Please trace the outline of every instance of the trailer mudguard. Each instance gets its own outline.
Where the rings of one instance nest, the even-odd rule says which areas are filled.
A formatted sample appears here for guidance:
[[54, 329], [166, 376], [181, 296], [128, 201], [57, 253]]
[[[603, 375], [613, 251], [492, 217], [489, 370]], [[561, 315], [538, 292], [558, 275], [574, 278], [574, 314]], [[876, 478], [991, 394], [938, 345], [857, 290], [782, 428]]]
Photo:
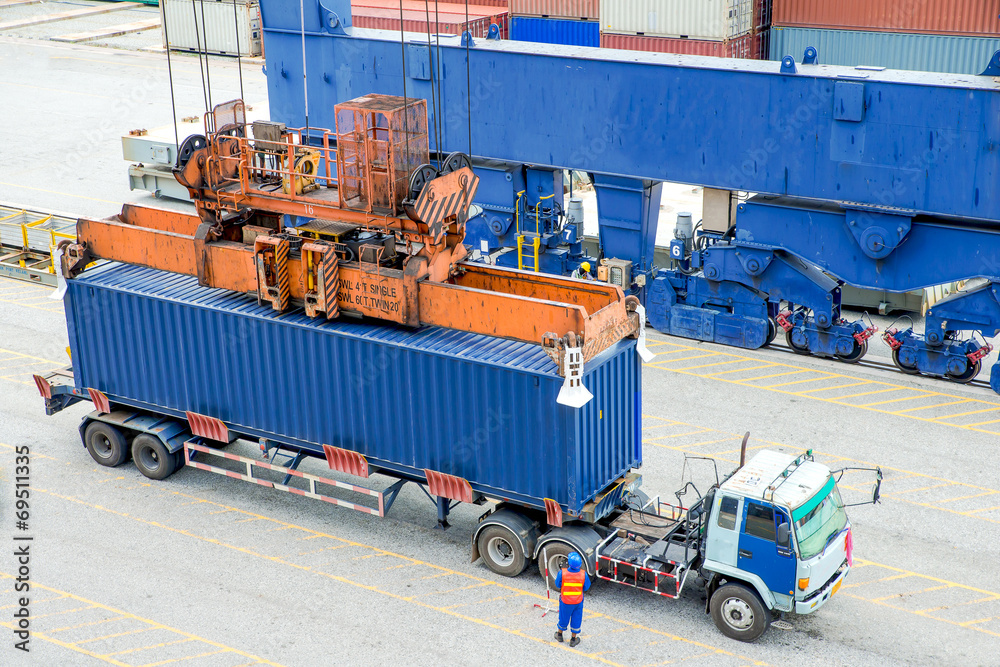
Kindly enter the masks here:
[[500, 525], [511, 531], [518, 540], [526, 559], [532, 558], [539, 535], [539, 524], [516, 510], [508, 507], [500, 506], [481, 520], [472, 536], [472, 558], [470, 562], [474, 563], [479, 559], [480, 555], [477, 542], [480, 534], [487, 527], [493, 525]]
[[571, 525], [551, 529], [542, 536], [534, 550], [535, 561], [546, 545], [558, 542], [564, 543], [578, 551], [583, 557], [589, 575], [596, 576], [596, 548], [602, 540], [601, 536], [592, 527], [581, 525]]

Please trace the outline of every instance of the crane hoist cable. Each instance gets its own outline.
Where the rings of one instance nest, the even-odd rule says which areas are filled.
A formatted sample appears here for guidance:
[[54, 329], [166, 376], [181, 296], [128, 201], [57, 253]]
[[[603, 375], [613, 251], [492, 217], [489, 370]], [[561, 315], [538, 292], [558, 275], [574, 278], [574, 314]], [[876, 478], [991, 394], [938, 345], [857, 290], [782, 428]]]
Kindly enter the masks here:
[[306, 55], [306, 45], [304, 19], [304, 0], [300, 0], [300, 23], [301, 41], [303, 77], [304, 112], [305, 116], [305, 138], [308, 140], [310, 132], [308, 95], [307, 82]]
[[[205, 74], [202, 59], [201, 36], [198, 30], [198, 21], [196, 5], [192, 1], [192, 12], [198, 57], [203, 95], [206, 115], [212, 108], [209, 103], [209, 99], [205, 84]], [[205, 127], [206, 131], [209, 129]]]
[[[435, 151], [437, 154], [438, 170], [442, 166], [440, 157], [441, 153], [440, 140], [437, 121], [439, 117], [437, 101], [437, 97], [435, 94], [435, 84], [434, 67], [433, 63], [434, 57], [431, 36], [429, 1], [425, 0], [425, 19], [427, 34], [429, 60], [431, 61], [430, 66], [431, 74], [430, 78], [431, 84], [431, 94], [430, 98], [433, 116], [435, 120], [434, 126], [435, 146]], [[437, 84], [440, 85], [440, 80]]]
[[[175, 151], [179, 151], [179, 139], [175, 99], [172, 72], [172, 66], [170, 52], [171, 50], [167, 22], [163, 20], [164, 39], [166, 43], [166, 53], [168, 69], [168, 76], [171, 104], [173, 122], [175, 138]], [[162, 0], [165, 6], [167, 0]], [[167, 11], [164, 5], [164, 14]]]
[[[403, 0], [399, 0], [400, 18], [400, 35], [403, 93], [404, 107], [408, 108], [406, 61], [404, 21]], [[409, 114], [405, 114], [403, 118], [405, 139], [406, 163], [408, 167], [413, 166], [410, 155], [409, 126]]]
[[[202, 24], [202, 43], [204, 48], [205, 60], [205, 79], [207, 83], [207, 96], [209, 108], [214, 108], [214, 106], [211, 95], [210, 65], [206, 22], [204, 12], [204, 0], [200, 0]], [[195, 30], [197, 33], [197, 18], [195, 24]]]
[[465, 41], [466, 53], [467, 79], [468, 127], [468, 154], [471, 160], [473, 155], [472, 146], [472, 131], [471, 78], [470, 51], [470, 45], [472, 37], [471, 28], [469, 20], [469, 5], [468, 0], [465, 0], [465, 27], [464, 31], [466, 35]]
[[233, 0], [234, 30], [236, 46], [237, 63], [239, 76], [240, 92], [240, 99], [245, 99], [244, 92], [242, 72], [241, 51], [239, 37], [239, 25], [236, 0]]

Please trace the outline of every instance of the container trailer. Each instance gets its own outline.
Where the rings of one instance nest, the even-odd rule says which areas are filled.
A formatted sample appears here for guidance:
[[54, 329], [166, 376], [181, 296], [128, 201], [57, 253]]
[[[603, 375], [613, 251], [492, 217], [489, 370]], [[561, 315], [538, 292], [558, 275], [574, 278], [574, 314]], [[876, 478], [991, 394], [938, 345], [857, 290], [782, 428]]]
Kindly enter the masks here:
[[[576, 409], [555, 402], [564, 382], [554, 361], [538, 345], [435, 327], [414, 328], [345, 318], [330, 321], [309, 317], [299, 308], [278, 312], [254, 296], [199, 285], [195, 277], [105, 261], [68, 280], [64, 297], [73, 368], [34, 378], [51, 414], [85, 399], [95, 404], [78, 428], [85, 446], [97, 464], [117, 467], [131, 458], [141, 473], [159, 481], [185, 465], [384, 517], [405, 483], [421, 485], [436, 503], [441, 528], [457, 503], [490, 504], [471, 535], [472, 557], [499, 574], [516, 577], [535, 562], [541, 574], [559, 571], [571, 551], [580, 552], [590, 575], [675, 599], [697, 579], [707, 588], [707, 610], [723, 634], [752, 642], [783, 614], [812, 613], [836, 593], [851, 566], [852, 532], [832, 470], [804, 456], [762, 452], [687, 507], [649, 499], [641, 492], [641, 366], [634, 339], [623, 339], [589, 362], [581, 379], [594, 398]], [[223, 448], [237, 439], [260, 443], [261, 457], [241, 456]], [[324, 460], [337, 479], [299, 470], [308, 458]], [[363, 486], [374, 474], [389, 480], [389, 485]]]

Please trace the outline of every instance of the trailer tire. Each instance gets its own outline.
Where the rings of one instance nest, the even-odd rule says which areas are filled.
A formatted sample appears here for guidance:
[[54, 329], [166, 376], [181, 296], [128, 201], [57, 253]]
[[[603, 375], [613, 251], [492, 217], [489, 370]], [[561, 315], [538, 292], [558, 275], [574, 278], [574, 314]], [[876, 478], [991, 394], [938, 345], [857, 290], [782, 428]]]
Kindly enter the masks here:
[[120, 430], [109, 424], [103, 422], [93, 421], [86, 428], [84, 438], [86, 447], [94, 461], [103, 466], [110, 467], [117, 467], [128, 460], [130, 453], [129, 447], [125, 437]]
[[554, 589], [556, 576], [562, 568], [566, 567], [569, 554], [575, 552], [580, 554], [579, 550], [564, 542], [559, 541], [546, 543], [538, 553], [537, 563], [540, 576], [544, 579], [546, 578], [546, 566], [545, 559], [548, 558], [549, 564], [548, 586]]
[[745, 585], [734, 583], [728, 583], [719, 587], [711, 596], [710, 605], [711, 614], [717, 628], [726, 636], [739, 641], [750, 642], [754, 641], [766, 631], [770, 624], [770, 614], [756, 593]]
[[169, 452], [161, 440], [147, 433], [143, 433], [135, 437], [132, 446], [132, 452], [134, 463], [141, 473], [149, 479], [158, 480], [166, 479], [177, 469], [179, 461], [176, 454]]
[[511, 577], [517, 576], [523, 572], [527, 565], [528, 561], [521, 547], [521, 543], [509, 529], [499, 525], [492, 525], [485, 528], [479, 535], [477, 545], [480, 556], [489, 569], [501, 575]]

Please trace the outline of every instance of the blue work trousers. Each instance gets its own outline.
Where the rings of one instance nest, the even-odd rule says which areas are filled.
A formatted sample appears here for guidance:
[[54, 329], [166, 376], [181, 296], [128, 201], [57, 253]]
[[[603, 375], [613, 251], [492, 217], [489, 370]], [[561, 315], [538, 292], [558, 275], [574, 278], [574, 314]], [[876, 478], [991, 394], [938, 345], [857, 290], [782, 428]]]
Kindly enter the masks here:
[[565, 631], [568, 625], [572, 633], [578, 634], [581, 629], [583, 610], [583, 602], [575, 604], [569, 604], [565, 603], [560, 600], [558, 626], [559, 631]]

